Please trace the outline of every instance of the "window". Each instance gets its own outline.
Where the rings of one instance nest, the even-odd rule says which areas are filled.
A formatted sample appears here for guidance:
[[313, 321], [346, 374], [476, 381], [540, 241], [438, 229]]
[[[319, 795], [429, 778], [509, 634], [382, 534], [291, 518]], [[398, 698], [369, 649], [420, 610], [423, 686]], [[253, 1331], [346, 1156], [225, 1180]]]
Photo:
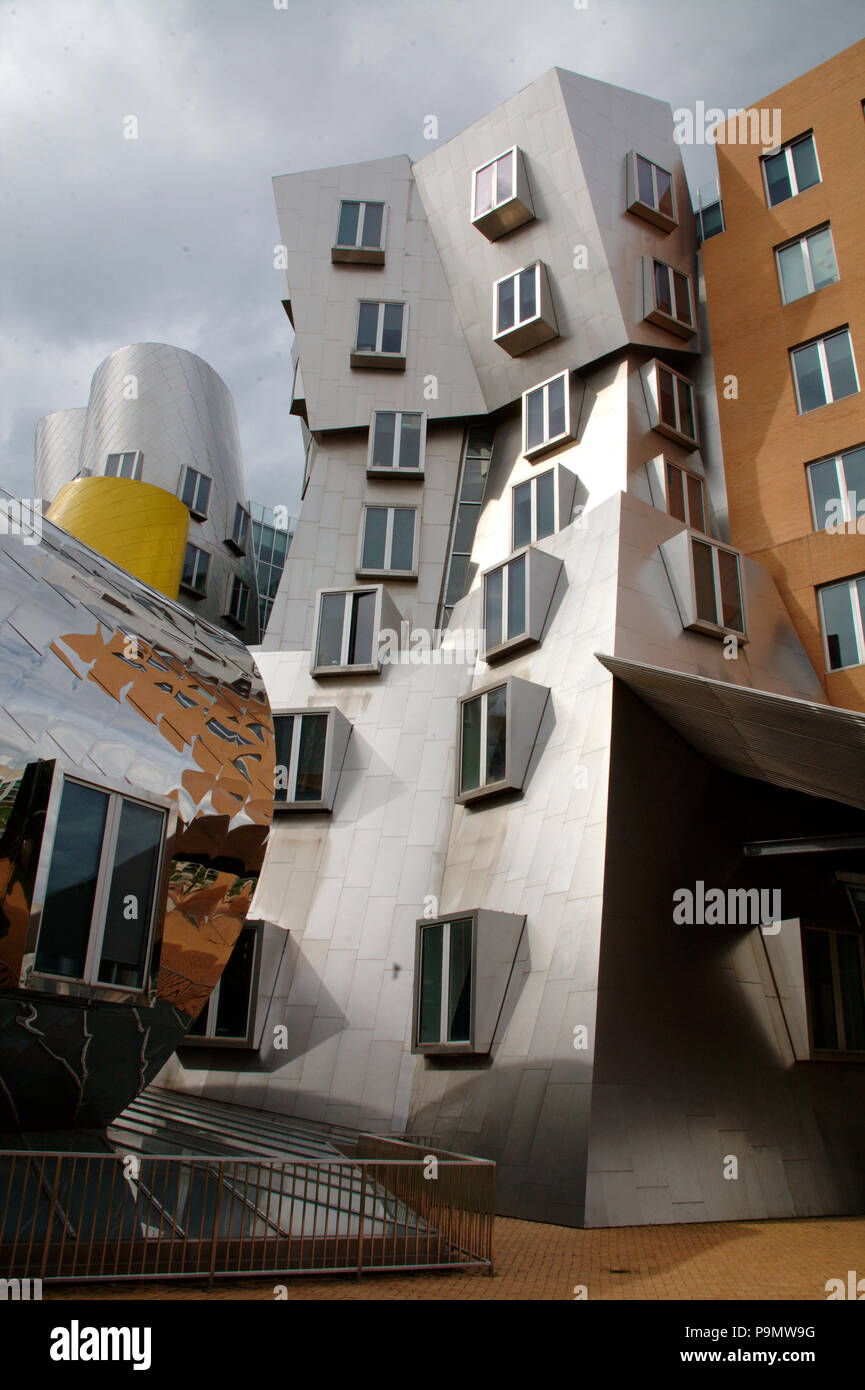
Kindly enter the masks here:
[[361, 301], [359, 305], [356, 340], [351, 356], [351, 366], [373, 365], [404, 368], [407, 313], [405, 304], [397, 302], [383, 302]]
[[249, 1045], [252, 1039], [260, 928], [247, 923], [242, 929], [223, 971], [206, 1004], [186, 1035], [185, 1042], [204, 1041], [236, 1045]]
[[546, 267], [539, 261], [495, 282], [494, 289], [493, 337], [497, 343], [515, 356], [558, 336]]
[[416, 1038], [418, 1046], [442, 1044], [471, 1044], [473, 919], [467, 916], [451, 921], [430, 923], [421, 927], [419, 934], [419, 963], [418, 1014]]
[[369, 202], [341, 200], [336, 240], [332, 252], [332, 260], [379, 264], [384, 262], [384, 238], [385, 204], [381, 202]]
[[108, 455], [105, 467], [105, 476], [126, 478], [140, 481], [142, 465], [142, 455], [140, 451], [133, 452], [115, 453]]
[[224, 616], [239, 627], [245, 626], [249, 594], [249, 587], [238, 575], [234, 575], [229, 578], [227, 609]]
[[671, 230], [677, 226], [674, 196], [671, 173], [633, 151], [628, 158], [628, 210], [667, 231]]
[[803, 934], [811, 1045], [814, 1051], [865, 1052], [865, 957], [861, 932], [814, 928], [805, 928]]
[[763, 174], [768, 206], [772, 207], [804, 191], [821, 181], [821, 177], [813, 135], [809, 133], [783, 147], [780, 151], [764, 157], [762, 161]]
[[276, 764], [275, 769], [274, 810], [329, 811], [333, 808], [339, 777], [352, 727], [338, 709], [332, 708], [295, 710], [274, 715]]
[[738, 556], [736, 552], [693, 538], [691, 542], [697, 620], [737, 633], [744, 633], [743, 610]]
[[249, 527], [249, 513], [241, 504], [236, 503], [231, 535], [226, 538], [227, 543], [239, 554], [245, 554]]
[[391, 598], [381, 586], [346, 590], [324, 590], [319, 593], [316, 611], [314, 647], [311, 666], [312, 674], [318, 677], [333, 673], [376, 674], [380, 672], [382, 660], [376, 643], [380, 633], [400, 633], [400, 615]]
[[422, 474], [424, 466], [425, 436], [425, 416], [419, 412], [374, 411], [370, 442], [370, 448], [367, 471], [372, 474], [381, 472], [401, 476], [416, 476]]
[[170, 813], [167, 802], [135, 797], [59, 773], [55, 778], [48, 820], [56, 815], [55, 828], [40, 860], [35, 897], [41, 904], [34, 974], [95, 985], [112, 986], [139, 992], [145, 989], [160, 893], [164, 849]]
[[516, 551], [555, 533], [557, 529], [556, 504], [556, 469], [549, 469], [512, 488], [512, 549]]
[[534, 213], [522, 153], [516, 146], [503, 154], [474, 170], [472, 178], [472, 222], [490, 241], [532, 220]]
[[865, 446], [810, 464], [807, 470], [815, 530], [826, 529], [832, 522], [833, 528], [851, 525], [851, 529], [857, 529], [857, 519], [865, 510]]
[[667, 510], [670, 515], [684, 522], [693, 529], [708, 534], [709, 528], [707, 522], [703, 481], [695, 475], [665, 459], [665, 475]]
[[488, 659], [529, 642], [540, 641], [562, 566], [562, 560], [534, 547], [529, 547], [504, 563], [484, 573], [484, 658]]
[[799, 414], [804, 413], [858, 392], [859, 388], [849, 331], [846, 327], [836, 332], [790, 351]]
[[695, 331], [692, 290], [689, 276], [675, 268], [653, 257], [647, 257], [644, 263], [647, 281], [644, 285], [647, 292], [644, 296], [644, 318], [682, 337], [692, 337]]
[[209, 500], [211, 488], [211, 478], [199, 472], [191, 467], [187, 466], [184, 471], [181, 492], [181, 499], [193, 516], [203, 520], [207, 517]]
[[818, 590], [827, 661], [827, 670], [835, 670], [862, 664], [865, 660], [865, 636], [863, 632], [863, 616], [862, 605], [865, 600], [865, 576], [860, 576], [822, 587]]
[[402, 507], [365, 506], [363, 516], [357, 561], [358, 572], [400, 574], [416, 577], [417, 571], [416, 538], [417, 530], [416, 522], [417, 509]]
[[202, 596], [206, 594], [210, 555], [192, 544], [187, 542], [181, 581], [181, 586], [197, 595]]
[[470, 559], [492, 453], [493, 434], [487, 425], [474, 426], [468, 431], [452, 529], [449, 561], [438, 625], [446, 627], [455, 604], [467, 591]]
[[692, 384], [689, 380], [657, 361], [653, 364], [654, 382], [650, 377], [651, 389], [652, 423], [654, 428], [679, 442], [695, 447], [697, 442], [695, 403]]
[[830, 227], [827, 225], [776, 250], [776, 260], [783, 304], [788, 304], [837, 281], [839, 277]]
[[486, 690], [464, 697], [458, 704], [458, 746], [456, 800], [463, 805], [508, 790], [522, 791], [549, 694], [548, 688], [510, 675], [502, 682]]
[[569, 374], [565, 372], [523, 394], [523, 452], [527, 458], [546, 450], [571, 437], [569, 387]]

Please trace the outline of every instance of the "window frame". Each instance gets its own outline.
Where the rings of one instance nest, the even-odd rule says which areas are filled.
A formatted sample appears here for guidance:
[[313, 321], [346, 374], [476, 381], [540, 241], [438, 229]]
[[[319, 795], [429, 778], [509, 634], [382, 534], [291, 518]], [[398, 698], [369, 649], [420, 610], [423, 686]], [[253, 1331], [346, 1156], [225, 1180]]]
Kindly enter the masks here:
[[[848, 486], [844, 461], [848, 456], [863, 451], [865, 443], [813, 460], [806, 464], [806, 481], [808, 488], [811, 511], [815, 534], [826, 531], [828, 518], [821, 524], [818, 520], [816, 501], [812, 479], [812, 470], [826, 463], [832, 463], [835, 468], [836, 484], [841, 484], [837, 489], [845, 526], [854, 528], [858, 532], [859, 513], [850, 511], [850, 497], [856, 497], [855, 491]], [[860, 500], [865, 501], [865, 496]]]
[[[696, 336], [697, 330], [694, 289], [691, 276], [688, 272], [652, 253], [644, 257], [644, 319], [680, 337], [688, 339]], [[684, 279], [687, 291], [689, 320], [681, 319], [674, 313], [668, 313], [658, 302], [656, 275], [657, 265], [667, 271], [670, 290], [670, 303], [673, 308], [677, 308], [677, 298], [675, 276], [680, 276]]]
[[[491, 242], [533, 220], [535, 215], [523, 152], [519, 146], [514, 145], [472, 169], [470, 198], [471, 208], [470, 219], [472, 225]], [[506, 198], [497, 200], [486, 210], [479, 212], [477, 205], [477, 183], [479, 175], [492, 166], [498, 166], [499, 162], [511, 155], [512, 193]], [[495, 188], [498, 193], [498, 169], [495, 176]]]
[[[370, 500], [363, 503], [358, 536], [355, 573], [357, 578], [378, 578], [416, 580], [418, 576], [420, 537], [420, 506], [397, 504]], [[396, 511], [408, 511], [414, 513], [411, 566], [408, 570], [390, 568], [387, 563], [379, 568], [364, 568], [363, 561], [367, 517], [370, 510], [383, 510], [387, 512], [384, 561], [392, 559], [394, 516]]]
[[[570, 371], [566, 369], [528, 389], [522, 393], [522, 454], [527, 459], [535, 459], [573, 440]], [[533, 446], [528, 446], [528, 398], [538, 392], [543, 392], [543, 405], [545, 436], [541, 442]], [[550, 387], [561, 379], [564, 383], [565, 429], [556, 436], [548, 435], [550, 415]]]
[[[474, 803], [506, 793], [522, 795], [551, 694], [549, 687], [509, 674], [497, 677], [492, 672], [488, 683], [458, 698], [456, 716], [455, 803], [468, 808]], [[504, 776], [495, 782], [484, 782], [480, 786], [463, 790], [463, 760], [464, 708], [472, 701], [482, 698], [482, 718], [480, 736], [480, 749], [485, 750], [488, 719], [489, 696], [504, 688], [506, 692], [505, 719], [505, 761]]]
[[[511, 729], [512, 705], [510, 695], [510, 682], [506, 677], [458, 699], [457, 779], [457, 802], [462, 804], [512, 789], [510, 777]], [[505, 718], [505, 771], [503, 777], [491, 783], [482, 780], [477, 788], [463, 789], [463, 746], [464, 724], [463, 712], [467, 704], [479, 699], [481, 703], [481, 716], [479, 742], [482, 751], [480, 772], [485, 776], [483, 766], [487, 740], [489, 697], [503, 689], [506, 695]]]
[[[357, 312], [355, 320], [354, 343], [350, 352], [350, 366], [355, 367], [362, 367], [370, 365], [398, 369], [405, 369], [409, 310], [409, 304], [402, 300], [374, 300], [365, 298], [357, 300]], [[400, 349], [396, 352], [384, 352], [380, 346], [383, 340], [385, 308], [399, 306], [402, 312]], [[370, 349], [362, 349], [357, 346], [360, 323], [361, 308], [366, 305], [375, 305], [378, 311], [375, 348]]]
[[[398, 478], [410, 480], [423, 480], [425, 473], [427, 426], [428, 413], [421, 411], [385, 410], [374, 408], [372, 412], [369, 433], [367, 457], [367, 476], [371, 478]], [[419, 466], [415, 468], [401, 468], [398, 463], [402, 434], [402, 424], [404, 416], [418, 416], [420, 420], [419, 433]], [[373, 464], [375, 443], [376, 423], [378, 415], [395, 415], [394, 441], [391, 465]]]
[[[242, 1036], [219, 1036], [213, 1033], [194, 1034], [188, 1031], [182, 1041], [181, 1046], [236, 1049], [254, 1047], [254, 1036], [262, 946], [262, 921], [251, 921], [247, 919], [243, 924], [232, 951], [237, 948], [245, 932], [254, 933], [253, 954], [250, 970], [250, 977], [246, 1033]], [[206, 1015], [206, 1026], [216, 1026], [222, 980], [230, 962], [230, 956], [217, 982], [211, 991], [199, 1016]]]
[[[659, 359], [654, 357], [649, 364], [653, 380], [652, 414], [658, 418], [652, 420], [652, 429], [692, 450], [699, 448], [699, 427], [697, 411], [697, 400], [693, 382], [686, 376]], [[693, 437], [680, 430], [681, 418], [678, 387], [674, 385], [673, 396], [676, 423], [672, 426], [662, 418], [662, 403], [660, 376], [660, 372], [667, 372], [675, 382], [684, 382], [690, 392], [691, 412], [694, 430]]]
[[[417, 980], [414, 991], [412, 1032], [413, 1052], [423, 1055], [473, 1054], [476, 1046], [476, 1016], [478, 929], [477, 910], [457, 912], [434, 919], [417, 921], [415, 953]], [[450, 1008], [450, 929], [454, 924], [471, 923], [471, 953], [469, 969], [469, 1039], [451, 1041], [446, 1036], [435, 1041], [420, 1042], [421, 1011], [424, 977], [424, 933], [439, 927], [443, 927], [440, 977], [441, 985], [439, 1004], [439, 1034], [447, 1031], [446, 1019]]]
[[[236, 502], [234, 517], [231, 534], [225, 537], [225, 542], [239, 555], [246, 556], [249, 536], [251, 519], [249, 509], [240, 502]], [[245, 519], [245, 526], [241, 520], [241, 518]], [[242, 535], [237, 535], [239, 530]]]
[[[859, 581], [865, 580], [865, 573], [860, 573], [816, 586], [818, 613], [827, 675], [840, 671], [853, 670], [865, 664], [865, 619], [856, 587]], [[835, 666], [831, 665], [828, 643], [828, 634], [823, 601], [823, 596], [826, 591], [846, 587], [851, 596], [851, 611], [858, 658], [856, 662]]]
[[[788, 353], [793, 381], [798, 415], [811, 415], [817, 410], [850, 398], [862, 391], [855, 357], [849, 324], [789, 347]], [[828, 339], [846, 335], [850, 350], [850, 358], [857, 390], [836, 398], [831, 394], [831, 380], [829, 374], [825, 345]], [[812, 346], [817, 347], [823, 389], [827, 399], [807, 410], [803, 410], [796, 364], [796, 354]]]
[[[472, 172], [471, 201], [471, 218], [472, 224], [476, 224], [479, 218], [483, 218], [504, 208], [517, 197], [517, 146], [513, 145], [498, 155], [475, 168]], [[505, 198], [496, 198], [489, 207], [478, 213], [477, 208], [477, 183], [478, 175], [492, 166], [496, 166], [495, 183], [497, 193], [498, 189], [498, 163], [509, 155], [511, 159], [511, 182], [512, 192]]]
[[690, 530], [712, 539], [712, 535], [709, 524], [709, 515], [705, 483], [705, 479], [693, 470], [688, 469], [681, 464], [662, 455], [664, 496], [667, 514], [673, 519], [681, 521], [681, 518], [675, 517], [670, 508], [669, 478], [668, 469], [672, 467], [679, 471], [685, 479], [694, 479], [700, 486], [702, 501], [703, 518], [706, 524], [705, 529], [696, 526], [691, 515], [691, 506], [687, 483], [683, 484], [683, 494], [686, 516], [683, 524]]
[[[232, 572], [227, 576], [225, 610], [222, 616], [234, 625], [241, 629], [245, 628], [248, 616], [251, 587], [238, 573]], [[236, 612], [237, 598], [242, 598], [241, 611]]]
[[[108, 453], [102, 476], [116, 478], [124, 478], [134, 481], [141, 481], [143, 455], [141, 450], [127, 450], [123, 451]], [[133, 461], [131, 473], [127, 475], [120, 471], [123, 462], [127, 457], [132, 457]], [[119, 460], [118, 471], [114, 472], [108, 471], [110, 461], [115, 458]]]
[[[777, 149], [769, 150], [760, 157], [761, 172], [767, 209], [772, 210], [795, 197], [801, 196], [797, 181], [792, 153], [793, 147], [807, 140], [811, 140], [818, 177], [817, 182], [809, 187], [816, 187], [823, 182], [820, 161], [813, 130], [809, 130], [782, 145]], [[771, 202], [767, 170], [768, 159], [777, 157], [782, 152], [786, 158], [788, 180], [792, 191], [788, 198], [780, 199], [776, 203]], [[808, 188], [800, 191], [807, 192]]]
[[[178, 816], [177, 803], [168, 798], [97, 773], [86, 773], [55, 763], [35, 875], [28, 936], [32, 965], [28, 972], [26, 985], [40, 987], [56, 993], [59, 985], [64, 993], [101, 998], [134, 997], [141, 999], [153, 996], [155, 950], [161, 940], [167, 903], [170, 851], [176, 832]], [[106, 794], [108, 799], [82, 976], [59, 975], [36, 967], [45, 901], [59, 825], [63, 788], [68, 781]], [[146, 928], [147, 943], [142, 962], [142, 985], [138, 987], [98, 980], [105, 934], [111, 882], [116, 866], [116, 854], [122, 808], [125, 800], [162, 812], [163, 820], [158, 860], [154, 880], [150, 918]]]
[[[531, 473], [528, 478], [523, 479], [511, 485], [511, 548], [513, 554], [549, 538], [558, 533], [560, 528], [561, 504], [561, 469], [553, 463], [550, 468]], [[540, 480], [551, 474], [553, 475], [553, 513], [554, 527], [553, 531], [543, 536], [537, 535], [538, 489]], [[529, 487], [530, 505], [530, 540], [516, 544], [516, 496], [518, 488]]]
[[[322, 765], [322, 796], [317, 799], [297, 800], [297, 769], [301, 744], [296, 722], [292, 728], [291, 749], [286, 770], [287, 785], [285, 798], [277, 798], [275, 785], [273, 805], [274, 814], [285, 812], [330, 812], [333, 808], [339, 779], [352, 726], [336, 706], [319, 706], [309, 705], [303, 707], [277, 708], [272, 711], [276, 742], [276, 720], [290, 718], [296, 721], [310, 716], [327, 717]], [[276, 767], [284, 765], [277, 762]]]
[[[399, 632], [399, 617], [394, 604], [385, 602], [387, 597], [382, 583], [361, 583], [354, 586], [336, 586], [319, 590], [316, 597], [310, 670], [313, 677], [364, 675], [380, 675], [382, 663], [379, 654], [380, 638], [386, 612], [392, 626]], [[321, 633], [321, 621], [324, 596], [340, 594], [347, 600], [349, 596], [357, 596], [371, 592], [375, 597], [373, 616], [371, 662], [346, 664], [342, 659], [339, 665], [320, 665], [318, 661]], [[346, 621], [347, 602], [344, 600], [340, 654], [342, 658], [347, 654], [350, 640], [351, 621]]]
[[[819, 288], [824, 289], [840, 282], [840, 271], [830, 222], [826, 221], [806, 232], [786, 240], [774, 248], [775, 263], [781, 301], [784, 306], [800, 302], [811, 295], [819, 292], [815, 287], [810, 252], [807, 248], [810, 240], [818, 234], [825, 231], [829, 233], [836, 272], [836, 278]], [[803, 248], [803, 261], [808, 288], [804, 294], [792, 299], [786, 299], [780, 261], [781, 253], [797, 245]]]
[[[690, 570], [693, 601], [696, 618], [692, 627], [701, 631], [709, 631], [722, 635], [733, 635], [743, 641], [747, 635], [744, 586], [741, 559], [741, 552], [702, 533], [689, 528], [687, 532], [689, 543]], [[743, 626], [739, 629], [728, 626], [716, 620], [719, 614], [723, 616], [721, 608], [721, 589], [720, 566], [718, 556], [721, 551], [732, 555], [736, 560], [739, 603]], [[696, 569], [693, 557], [694, 553], [693, 549], [695, 542], [707, 546], [712, 550], [713, 593], [716, 617], [715, 621], [699, 617], [696, 589]]]
[[[211, 553], [188, 539], [184, 553], [183, 569], [181, 575], [180, 588], [185, 592], [194, 597], [203, 598], [207, 596], [207, 586], [209, 582]], [[199, 586], [195, 581], [199, 567], [197, 561], [194, 566], [192, 583], [185, 581], [183, 575], [186, 569], [186, 556], [190, 550], [194, 551], [197, 557], [204, 557], [205, 561], [203, 584]]]
[[[814, 925], [802, 923], [802, 958], [805, 989], [809, 1052], [814, 1059], [865, 1059], [865, 1048], [847, 1048], [846, 1043], [846, 1024], [836, 937], [843, 935], [853, 936], [858, 940], [860, 961], [861, 979], [865, 982], [865, 933], [860, 929]], [[811, 981], [808, 965], [805, 936], [809, 932], [821, 932], [830, 936], [830, 957], [834, 1013], [838, 1045], [834, 1048], [817, 1048], [814, 1037], [814, 1016]], [[853, 907], [854, 916], [858, 917]]]
[[[494, 280], [492, 288], [492, 341], [512, 356], [517, 356], [556, 338], [559, 334], [546, 262], [538, 259]], [[534, 271], [535, 313], [525, 318], [516, 318], [519, 308], [519, 279], [526, 271]], [[515, 313], [514, 323], [510, 327], [499, 329], [499, 288], [508, 281], [514, 281], [515, 295], [514, 299]]]
[[[523, 328], [539, 319], [541, 314], [540, 259], [496, 279], [493, 283], [493, 341], [496, 341]], [[535, 296], [535, 312], [523, 320], [516, 317], [519, 296], [518, 291], [518, 278], [528, 270], [534, 270], [535, 274], [534, 292]], [[514, 323], [508, 328], [500, 329], [498, 325], [499, 313], [499, 287], [508, 281], [513, 281], [515, 286], [515, 314]]]
[[[382, 199], [340, 198], [337, 216], [337, 226], [335, 238], [331, 250], [331, 260], [338, 263], [383, 265], [385, 261], [385, 252], [387, 237], [389, 205]], [[364, 246], [361, 240], [365, 224], [366, 211], [369, 206], [377, 206], [382, 208], [382, 216], [380, 237], [378, 246]], [[357, 203], [361, 210], [358, 215], [355, 243], [339, 242], [339, 234], [343, 206], [347, 203]]]
[[[627, 179], [628, 187], [627, 210], [669, 233], [679, 225], [674, 171], [666, 169], [635, 149], [629, 152], [627, 158]], [[654, 203], [650, 204], [644, 202], [640, 196], [638, 162], [640, 158], [651, 167]], [[659, 208], [657, 172], [658, 169], [669, 177], [670, 183], [669, 187], [672, 213], [668, 215]]]
[[[209, 506], [213, 490], [213, 476], [206, 474], [188, 464], [183, 467], [180, 480], [179, 495], [191, 516], [200, 521], [207, 520], [209, 513]], [[193, 489], [192, 499], [191, 503], [185, 503], [184, 498], [187, 478], [191, 474], [195, 474], [196, 480]], [[205, 480], [208, 484], [207, 493], [203, 508], [199, 503], [199, 490], [201, 485]]]

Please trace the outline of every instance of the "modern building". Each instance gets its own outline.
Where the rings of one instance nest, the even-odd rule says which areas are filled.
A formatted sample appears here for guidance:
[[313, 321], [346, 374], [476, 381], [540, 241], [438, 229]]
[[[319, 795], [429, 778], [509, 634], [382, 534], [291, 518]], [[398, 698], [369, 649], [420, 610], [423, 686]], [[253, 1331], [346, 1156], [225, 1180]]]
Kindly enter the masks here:
[[54, 412], [37, 423], [35, 487], [55, 523], [199, 616], [255, 643], [259, 636], [254, 564], [249, 551], [249, 510], [234, 405], [225, 383], [207, 363], [192, 353], [165, 344], [145, 343], [126, 346], [110, 354], [95, 371], [87, 408]]
[[[296, 331], [294, 396], [308, 447], [303, 503], [259, 661], [276, 723], [275, 821], [253, 911], [283, 935], [267, 969], [243, 975], [253, 1022], [242, 1037], [213, 1025], [161, 1073], [164, 1086], [294, 1117], [380, 1133], [423, 1135], [452, 1150], [495, 1159], [500, 1212], [588, 1226], [841, 1213], [865, 1210], [865, 937], [865, 716], [831, 703], [822, 660], [791, 613], [761, 520], [745, 479], [762, 465], [751, 447], [722, 452], [715, 373], [740, 372], [738, 420], [769, 433], [793, 401], [790, 378], [750, 374], [730, 346], [737, 314], [749, 349], [776, 331], [749, 286], [728, 289], [719, 330], [726, 358], [713, 363], [697, 233], [669, 106], [556, 68], [417, 163], [398, 157], [278, 177], [274, 189], [287, 263], [286, 309]], [[739, 204], [724, 188], [727, 232], [714, 199], [699, 208], [704, 254], [716, 267], [741, 235]], [[826, 159], [818, 222], [853, 185], [849, 163], [865, 161], [861, 126], [843, 161]], [[749, 205], [768, 249], [781, 239], [766, 216], [759, 151], [751, 148]], [[832, 86], [847, 133], [865, 87], [861, 46], [847, 55], [860, 85]], [[848, 323], [857, 353], [854, 311], [839, 307], [790, 337], [790, 346]], [[861, 443], [851, 426], [827, 448]]]

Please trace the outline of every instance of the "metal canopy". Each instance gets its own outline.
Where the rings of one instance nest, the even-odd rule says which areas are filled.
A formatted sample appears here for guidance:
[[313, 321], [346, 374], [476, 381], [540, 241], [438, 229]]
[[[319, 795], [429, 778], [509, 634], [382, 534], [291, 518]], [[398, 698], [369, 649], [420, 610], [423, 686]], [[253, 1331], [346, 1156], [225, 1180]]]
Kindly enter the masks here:
[[732, 773], [865, 809], [865, 715], [839, 708], [597, 653], [596, 658], [712, 763]]

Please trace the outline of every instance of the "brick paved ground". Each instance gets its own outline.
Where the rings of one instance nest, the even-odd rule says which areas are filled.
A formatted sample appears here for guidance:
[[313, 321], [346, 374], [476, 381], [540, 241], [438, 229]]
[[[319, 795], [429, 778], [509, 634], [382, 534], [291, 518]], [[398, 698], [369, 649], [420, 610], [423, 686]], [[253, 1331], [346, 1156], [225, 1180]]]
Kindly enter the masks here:
[[[286, 1280], [290, 1300], [572, 1300], [575, 1285], [585, 1285], [590, 1299], [622, 1300], [717, 1299], [826, 1300], [825, 1281], [856, 1269], [865, 1277], [865, 1218], [848, 1218], [632, 1227], [587, 1231], [504, 1218], [496, 1218], [495, 1278], [480, 1274], [365, 1275], [359, 1282], [347, 1275]], [[204, 1283], [183, 1283], [46, 1286], [47, 1299], [272, 1299], [275, 1279], [217, 1280], [210, 1291]]]

